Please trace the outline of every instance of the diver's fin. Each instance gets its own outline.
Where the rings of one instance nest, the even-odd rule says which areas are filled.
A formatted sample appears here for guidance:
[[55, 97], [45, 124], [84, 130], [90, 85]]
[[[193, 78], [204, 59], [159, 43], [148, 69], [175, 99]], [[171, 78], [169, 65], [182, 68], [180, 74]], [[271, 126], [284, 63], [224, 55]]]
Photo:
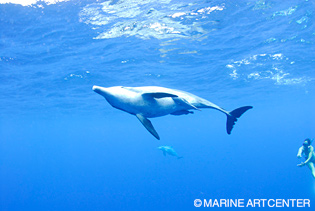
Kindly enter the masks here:
[[174, 97], [178, 97], [178, 96], [173, 94], [160, 92], [156, 92], [152, 93], [145, 93], [141, 95], [145, 98], [150, 97], [155, 98], [159, 98], [172, 97], [170, 98]]
[[136, 116], [146, 129], [155, 137], [159, 140], [160, 140], [160, 138], [158, 134], [154, 128], [150, 120], [146, 118], [140, 114], [136, 114]]
[[227, 114], [227, 118], [226, 129], [228, 134], [231, 134], [231, 132], [235, 123], [240, 116], [248, 110], [254, 107], [250, 106], [243, 106], [245, 107], [241, 107], [236, 109], [232, 111]]
[[164, 151], [163, 150], [163, 155], [166, 156], [166, 152]]
[[170, 114], [173, 115], [178, 115], [176, 116], [183, 115], [192, 114], [195, 112], [186, 110], [179, 110], [181, 111], [177, 111]]

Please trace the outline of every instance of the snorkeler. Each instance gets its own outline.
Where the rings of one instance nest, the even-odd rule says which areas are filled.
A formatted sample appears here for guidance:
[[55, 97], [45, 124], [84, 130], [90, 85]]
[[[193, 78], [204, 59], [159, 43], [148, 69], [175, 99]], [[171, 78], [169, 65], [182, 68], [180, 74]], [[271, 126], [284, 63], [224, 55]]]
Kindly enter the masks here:
[[308, 139], [305, 139], [303, 144], [304, 145], [300, 147], [298, 152], [297, 157], [300, 158], [302, 157], [302, 152], [304, 155], [306, 160], [304, 161], [306, 162], [302, 162], [296, 166], [298, 166], [301, 167], [305, 165], [307, 165], [311, 171], [312, 173], [312, 175], [315, 179], [315, 168], [314, 166], [315, 162], [315, 158], [314, 149], [312, 145], [311, 147], [311, 141], [312, 143], [313, 139], [312, 140]]

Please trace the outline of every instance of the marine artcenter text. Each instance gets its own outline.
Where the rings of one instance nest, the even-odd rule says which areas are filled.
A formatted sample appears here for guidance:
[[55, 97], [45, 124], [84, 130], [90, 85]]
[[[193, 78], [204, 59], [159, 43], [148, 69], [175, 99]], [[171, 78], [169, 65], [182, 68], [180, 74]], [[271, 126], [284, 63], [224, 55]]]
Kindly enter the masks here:
[[247, 199], [202, 199], [204, 200], [199, 199], [195, 199], [194, 202], [194, 206], [197, 207], [295, 207], [299, 208], [306, 207], [311, 207], [310, 200], [311, 199]]

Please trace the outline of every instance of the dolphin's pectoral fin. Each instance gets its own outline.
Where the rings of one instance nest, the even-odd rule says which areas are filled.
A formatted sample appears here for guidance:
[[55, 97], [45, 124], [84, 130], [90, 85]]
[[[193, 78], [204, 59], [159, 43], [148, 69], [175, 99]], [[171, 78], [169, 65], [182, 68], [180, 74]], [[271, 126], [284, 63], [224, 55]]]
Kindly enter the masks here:
[[166, 152], [164, 151], [163, 150], [163, 155], [166, 156]]
[[173, 99], [176, 103], [180, 105], [184, 105], [189, 108], [192, 109], [198, 110], [201, 111], [200, 109], [190, 103], [185, 99], [184, 98], [174, 97]]
[[155, 137], [159, 140], [160, 140], [160, 138], [158, 134], [154, 128], [150, 120], [146, 118], [140, 114], [136, 114], [136, 116], [146, 129]]
[[170, 98], [174, 97], [178, 97], [179, 96], [167, 93], [159, 92], [156, 92], [152, 93], [145, 93], [141, 95], [145, 98], [149, 97], [152, 98], [159, 98], [172, 97]]
[[178, 115], [176, 116], [182, 115], [193, 114], [194, 112], [186, 110], [179, 110], [181, 111], [177, 111], [170, 114], [173, 115]]

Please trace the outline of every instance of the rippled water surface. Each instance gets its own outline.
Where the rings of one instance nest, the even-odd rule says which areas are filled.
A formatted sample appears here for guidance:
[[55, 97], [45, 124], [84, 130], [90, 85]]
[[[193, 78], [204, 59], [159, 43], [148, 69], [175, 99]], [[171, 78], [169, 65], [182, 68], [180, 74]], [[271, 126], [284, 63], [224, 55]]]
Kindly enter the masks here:
[[[297, 168], [296, 152], [304, 139], [314, 137], [314, 121], [315, 33], [314, 21], [315, 3], [310, 0], [267, 1], [261, 0], [231, 1], [128, 0], [96, 1], [52, 0], [36, 1], [0, 0], [0, 210], [70, 210], [123, 209], [127, 210], [152, 209], [194, 209], [194, 199], [234, 198], [314, 198], [315, 184], [307, 167]], [[135, 117], [112, 108], [105, 100], [91, 90], [93, 85], [108, 87], [113, 86], [161, 86], [187, 91], [202, 97], [230, 111], [241, 106], [250, 105], [255, 107], [240, 118], [230, 136], [225, 133], [225, 116], [216, 111], [204, 109], [192, 115], [172, 116], [150, 119], [162, 138], [159, 142], [145, 130]], [[156, 147], [169, 144], [184, 158], [179, 160], [162, 154]]]

